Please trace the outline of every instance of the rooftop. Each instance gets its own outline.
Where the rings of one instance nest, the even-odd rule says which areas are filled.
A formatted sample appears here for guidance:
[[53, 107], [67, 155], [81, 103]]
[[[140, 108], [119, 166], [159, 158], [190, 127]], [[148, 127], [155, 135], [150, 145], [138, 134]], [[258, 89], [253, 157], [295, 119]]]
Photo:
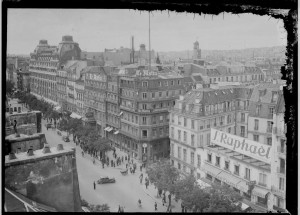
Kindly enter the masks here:
[[27, 152], [23, 152], [16, 154], [15, 153], [16, 159], [9, 159], [9, 157], [10, 155], [5, 156], [5, 166], [15, 165], [15, 164], [26, 161], [31, 162], [37, 160], [42, 160], [46, 158], [52, 157], [56, 157], [56, 156], [68, 153], [73, 153], [75, 152], [75, 148], [68, 146], [63, 145], [63, 149], [59, 149], [56, 147], [49, 147], [50, 151], [49, 153], [45, 153], [44, 154], [43, 149], [33, 151], [33, 155], [29, 156], [28, 154], [27, 156]]

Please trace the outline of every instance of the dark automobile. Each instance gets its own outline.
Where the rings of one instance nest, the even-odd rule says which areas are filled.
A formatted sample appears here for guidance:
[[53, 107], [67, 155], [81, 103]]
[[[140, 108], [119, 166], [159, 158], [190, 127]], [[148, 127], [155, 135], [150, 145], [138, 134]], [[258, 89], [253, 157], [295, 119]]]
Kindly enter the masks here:
[[47, 123], [46, 126], [46, 128], [51, 128], [52, 126], [52, 124], [51, 123]]
[[68, 142], [70, 142], [70, 140], [68, 136], [64, 136], [62, 137], [63, 141]]
[[103, 177], [102, 177], [96, 182], [99, 184], [114, 183], [116, 182], [115, 178]]

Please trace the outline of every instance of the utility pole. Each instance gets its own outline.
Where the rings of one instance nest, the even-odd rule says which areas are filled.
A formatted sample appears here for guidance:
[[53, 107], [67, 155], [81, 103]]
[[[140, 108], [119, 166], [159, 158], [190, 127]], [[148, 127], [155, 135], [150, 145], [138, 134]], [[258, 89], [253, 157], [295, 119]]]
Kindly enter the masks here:
[[151, 51], [150, 36], [150, 10], [149, 12], [149, 71], [151, 71]]

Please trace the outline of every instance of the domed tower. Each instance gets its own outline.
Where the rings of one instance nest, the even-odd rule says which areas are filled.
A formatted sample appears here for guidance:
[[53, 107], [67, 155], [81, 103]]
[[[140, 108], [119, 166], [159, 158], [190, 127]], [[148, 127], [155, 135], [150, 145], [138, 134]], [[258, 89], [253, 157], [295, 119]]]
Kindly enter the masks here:
[[199, 49], [199, 43], [197, 40], [194, 44], [193, 51], [193, 59], [201, 59], [201, 49]]
[[59, 57], [59, 61], [61, 62], [65, 62], [69, 60], [79, 60], [81, 55], [81, 50], [79, 47], [78, 43], [74, 42], [72, 36], [67, 35], [62, 37], [62, 41], [60, 42], [58, 46], [57, 53]]

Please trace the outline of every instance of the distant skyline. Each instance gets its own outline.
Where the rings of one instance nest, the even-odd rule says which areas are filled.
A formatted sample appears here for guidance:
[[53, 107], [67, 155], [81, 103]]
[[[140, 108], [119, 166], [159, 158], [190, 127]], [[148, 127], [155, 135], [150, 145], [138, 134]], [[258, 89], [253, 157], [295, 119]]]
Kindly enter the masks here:
[[[134, 35], [135, 50], [138, 50], [141, 43], [145, 44], [147, 50], [149, 47], [148, 39], [149, 19], [149, 13], [145, 11], [132, 10], [100, 9], [8, 9], [7, 26], [7, 54], [28, 54], [33, 51], [41, 39], [46, 39], [49, 45], [58, 45], [61, 40], [63, 35], [69, 35], [73, 36], [73, 40], [78, 43], [80, 48], [85, 51], [92, 52], [103, 52], [105, 48], [110, 49], [124, 47], [130, 48], [130, 37]], [[246, 14], [234, 15], [227, 13], [221, 14], [217, 16], [205, 15], [207, 16], [188, 13], [177, 13], [169, 11], [163, 11], [161, 12], [152, 12], [150, 16], [151, 28], [151, 48], [158, 52], [192, 50], [194, 42], [197, 40], [201, 49], [206, 50], [225, 50], [281, 46], [285, 46], [287, 42], [286, 35], [282, 20], [278, 20], [268, 16], [259, 16], [251, 14]]]

